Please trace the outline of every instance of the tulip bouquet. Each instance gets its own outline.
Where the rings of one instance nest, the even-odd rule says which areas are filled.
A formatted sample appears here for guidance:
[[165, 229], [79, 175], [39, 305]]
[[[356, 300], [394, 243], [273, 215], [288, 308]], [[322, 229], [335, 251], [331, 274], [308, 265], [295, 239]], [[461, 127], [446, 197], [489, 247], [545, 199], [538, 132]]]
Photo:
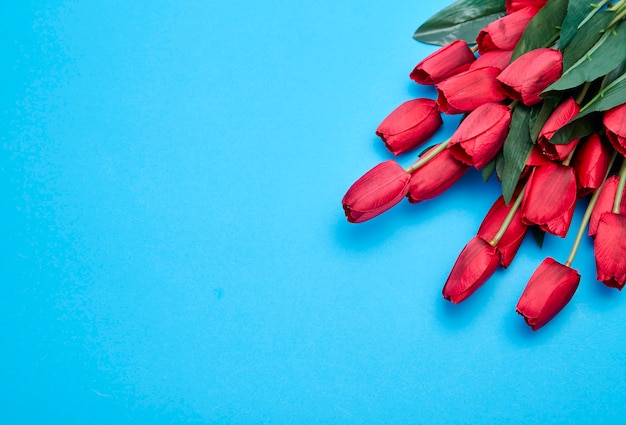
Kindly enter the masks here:
[[427, 147], [406, 170], [392, 159], [378, 164], [359, 178], [348, 190], [341, 202], [348, 221], [355, 224], [374, 218], [407, 197], [410, 204], [425, 201], [444, 193], [472, 167], [480, 170], [486, 182], [493, 174], [501, 182], [502, 195], [495, 201], [476, 233], [459, 255], [442, 290], [444, 298], [458, 304], [477, 290], [499, 267], [508, 268], [530, 228], [540, 244], [545, 233], [565, 238], [569, 230], [577, 201], [588, 197], [588, 204], [568, 258], [560, 262], [548, 256], [538, 267], [520, 296], [516, 309], [534, 331], [542, 327], [564, 308], [577, 290], [581, 275], [571, 266], [585, 232], [593, 239], [597, 280], [620, 291], [626, 284], [626, 199], [623, 195], [626, 178], [626, 0], [601, 0], [595, 4], [582, 0], [459, 0], [428, 19], [414, 33], [415, 40], [441, 46], [415, 66], [409, 77], [418, 84], [435, 86], [437, 99], [416, 98], [399, 105], [380, 124], [375, 132], [394, 155], [403, 155], [426, 143], [442, 124], [441, 114], [464, 114], [449, 140]]

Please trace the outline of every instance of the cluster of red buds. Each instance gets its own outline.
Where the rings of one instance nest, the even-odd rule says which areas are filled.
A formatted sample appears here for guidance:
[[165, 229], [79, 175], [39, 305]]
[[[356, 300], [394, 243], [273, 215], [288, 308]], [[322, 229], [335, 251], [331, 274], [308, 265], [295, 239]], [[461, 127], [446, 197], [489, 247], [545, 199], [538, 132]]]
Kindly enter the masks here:
[[[411, 166], [404, 168], [391, 159], [374, 166], [351, 186], [341, 202], [349, 223], [357, 223], [372, 219], [407, 198], [411, 204], [435, 198], [452, 186], [472, 167], [480, 170], [486, 182], [494, 173], [502, 185], [502, 193], [488, 212], [476, 234], [462, 250], [442, 289], [444, 298], [458, 304], [477, 290], [500, 267], [509, 267], [529, 229], [561, 237], [567, 236], [577, 201], [588, 197], [588, 205], [568, 258], [562, 263], [548, 256], [532, 274], [515, 308], [533, 330], [541, 328], [569, 303], [580, 283], [580, 274], [571, 266], [585, 232], [593, 239], [597, 279], [606, 285], [621, 290], [626, 284], [626, 200], [623, 196], [626, 178], [626, 0], [594, 4], [573, 0], [493, 0], [482, 2], [459, 0], [426, 21], [416, 32], [414, 39], [442, 46], [416, 65], [409, 77], [418, 84], [435, 86], [437, 99], [419, 98], [402, 103], [381, 122], [376, 131], [390, 152], [400, 156], [428, 142], [442, 124], [441, 114], [463, 114], [462, 120], [449, 139], [426, 148]], [[485, 16], [492, 17], [485, 27]]]

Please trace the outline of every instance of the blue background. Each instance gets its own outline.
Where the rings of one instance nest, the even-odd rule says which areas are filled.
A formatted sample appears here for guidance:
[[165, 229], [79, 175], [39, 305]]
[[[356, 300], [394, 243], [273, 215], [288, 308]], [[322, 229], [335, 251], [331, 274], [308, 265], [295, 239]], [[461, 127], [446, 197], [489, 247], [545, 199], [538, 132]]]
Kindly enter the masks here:
[[[411, 40], [416, 26], [450, 2], [240, 1], [5, 1], [0, 8], [1, 53], [0, 260], [2, 286], [0, 301], [0, 424], [338, 423], [342, 424], [545, 423], [614, 423], [626, 415], [626, 302], [623, 295], [596, 282], [591, 245], [586, 238], [574, 264], [584, 277], [574, 299], [554, 321], [534, 334], [515, 312], [515, 305], [529, 276], [546, 255], [565, 261], [577, 224], [565, 240], [549, 236], [541, 251], [528, 236], [510, 270], [501, 270], [469, 300], [457, 307], [442, 299], [440, 290], [459, 252], [475, 232], [501, 187], [494, 179], [483, 185], [479, 172], [471, 172], [441, 198], [418, 205], [403, 203], [369, 223], [347, 224], [339, 202], [350, 184], [375, 164], [391, 157], [373, 133], [379, 122], [403, 100], [436, 94], [411, 82], [407, 76], [417, 62], [435, 49]], [[448, 117], [433, 141], [447, 139], [458, 123], [458, 117]], [[399, 160], [408, 166], [414, 153]]]

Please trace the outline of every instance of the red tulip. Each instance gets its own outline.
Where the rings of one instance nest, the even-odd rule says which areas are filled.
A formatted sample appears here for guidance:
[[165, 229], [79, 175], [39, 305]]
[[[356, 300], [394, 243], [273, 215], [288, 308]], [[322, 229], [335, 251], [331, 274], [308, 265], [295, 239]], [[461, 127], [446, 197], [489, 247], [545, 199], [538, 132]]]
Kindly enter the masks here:
[[498, 49], [503, 50], [513, 50], [517, 44], [528, 24], [537, 13], [534, 9], [529, 7], [518, 10], [493, 21], [484, 27], [479, 33], [476, 40], [478, 47], [478, 53], [483, 54], [489, 51]]
[[596, 262], [597, 279], [606, 285], [621, 290], [626, 284], [626, 216], [609, 212], [602, 214], [598, 225], [597, 232], [594, 242], [594, 250]]
[[420, 168], [413, 172], [411, 175], [408, 193], [409, 202], [416, 203], [437, 197], [448, 189], [462, 177], [469, 168], [467, 165], [457, 160], [452, 154], [449, 149], [445, 149]]
[[589, 194], [599, 188], [604, 180], [610, 161], [611, 153], [609, 145], [604, 143], [597, 133], [593, 133], [579, 144], [575, 154], [573, 165], [577, 179], [578, 197], [581, 198]]
[[522, 215], [524, 223], [538, 225], [542, 230], [561, 237], [565, 237], [570, 226], [574, 211], [576, 198], [576, 180], [573, 168], [559, 164], [552, 163], [533, 168], [522, 199]]
[[436, 101], [424, 98], [418, 98], [403, 103], [388, 115], [377, 128], [376, 133], [381, 138], [388, 148], [395, 156], [415, 148], [422, 144], [430, 138], [442, 124], [442, 119]]
[[345, 214], [349, 222], [358, 223], [368, 220], [382, 213], [398, 203], [407, 194], [410, 176], [400, 165], [390, 160], [377, 165], [360, 178], [349, 188], [342, 201]]
[[567, 123], [572, 118], [579, 113], [580, 107], [571, 96], [557, 106], [543, 126], [538, 136], [537, 142], [545, 156], [552, 160], [559, 161], [563, 161], [572, 151], [576, 146], [579, 139], [576, 138], [565, 144], [554, 144], [550, 142], [555, 133]]
[[[600, 192], [590, 218], [588, 234], [592, 237], [596, 235], [601, 216], [605, 213], [613, 210], [614, 203], [617, 190], [619, 183], [619, 176], [611, 176], [605, 182]], [[626, 215], [626, 196], [624, 196], [621, 201], [619, 214]]]
[[617, 151], [626, 156], [626, 104], [622, 104], [607, 111], [603, 115], [603, 124], [605, 125], [608, 138], [611, 143]]
[[422, 60], [413, 70], [410, 74], [410, 78], [417, 83], [425, 85], [433, 85], [438, 83], [447, 78], [467, 70], [471, 63], [475, 61], [476, 57], [465, 41], [461, 40], [456, 40], [442, 47]]
[[466, 299], [473, 293], [494, 273], [498, 266], [500, 261], [500, 256], [495, 248], [479, 236], [475, 236], [469, 242], [462, 251], [457, 259], [445, 284], [442, 291], [444, 298], [451, 301], [456, 304]]
[[[505, 269], [509, 266], [513, 260], [525, 236], [528, 226], [522, 222], [521, 208], [514, 214], [513, 219], [506, 229], [502, 237], [498, 242], [495, 249], [500, 253], [501, 257], [500, 263]], [[477, 235], [487, 241], [491, 241], [499, 230], [505, 218], [511, 209], [512, 205], [506, 205], [502, 195], [496, 201], [488, 212], [481, 224]]]
[[500, 83], [502, 89], [507, 96], [513, 99], [520, 100], [527, 106], [531, 106], [541, 101], [539, 94], [553, 82], [557, 80], [561, 75], [562, 71], [562, 53], [558, 50], [547, 48], [539, 48], [530, 51], [522, 55], [513, 61], [497, 78]]
[[535, 14], [539, 10], [546, 4], [548, 0], [505, 0], [505, 9], [507, 14], [510, 14], [518, 10], [528, 7], [530, 7], [535, 10]]
[[451, 77], [436, 85], [438, 93], [438, 103], [441, 111], [447, 114], [455, 114], [469, 112], [486, 103], [498, 103], [506, 98], [496, 79], [501, 69], [494, 67], [486, 67], [466, 71]]
[[491, 66], [495, 67], [503, 71], [510, 63], [513, 51], [511, 50], [491, 50], [481, 55], [470, 65], [469, 70], [471, 70]]
[[561, 264], [548, 256], [539, 266], [531, 277], [518, 302], [516, 311], [523, 316], [527, 324], [535, 331], [542, 327], [558, 314], [572, 298], [580, 282], [580, 276], [576, 270]]
[[478, 169], [482, 168], [490, 162], [502, 147], [508, 132], [511, 119], [511, 111], [507, 106], [496, 103], [490, 103], [479, 106], [469, 114], [460, 124], [450, 140], [450, 149], [453, 155], [459, 160]]

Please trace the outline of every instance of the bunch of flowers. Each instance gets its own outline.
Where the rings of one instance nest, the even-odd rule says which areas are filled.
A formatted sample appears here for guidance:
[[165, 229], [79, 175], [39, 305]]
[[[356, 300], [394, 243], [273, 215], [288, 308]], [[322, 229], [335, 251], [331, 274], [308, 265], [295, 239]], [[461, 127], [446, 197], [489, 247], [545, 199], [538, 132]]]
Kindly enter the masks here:
[[442, 289], [444, 298], [456, 304], [470, 297], [499, 267], [508, 268], [530, 228], [541, 236], [547, 233], [564, 238], [568, 233], [577, 201], [588, 197], [588, 204], [568, 259], [562, 262], [548, 257], [535, 269], [515, 308], [533, 330], [541, 328], [565, 307], [577, 290], [581, 275], [571, 266], [585, 232], [593, 239], [597, 279], [606, 285], [621, 290], [626, 283], [626, 160], [626, 0], [603, 0], [595, 4], [579, 0], [460, 0], [431, 17], [414, 33], [415, 40], [441, 46], [415, 66], [409, 77], [418, 84], [435, 86], [437, 99], [416, 98], [399, 105], [380, 124], [375, 132], [394, 155], [402, 155], [426, 143], [442, 124], [441, 114], [464, 114], [459, 126], [448, 140], [429, 147], [406, 169], [391, 159], [374, 166], [351, 186], [341, 201], [348, 221], [356, 224], [376, 217], [406, 197], [411, 204], [431, 199], [445, 192], [472, 167], [481, 170], [485, 182], [494, 174], [502, 184], [502, 193], [487, 214], [477, 232], [461, 252]]

